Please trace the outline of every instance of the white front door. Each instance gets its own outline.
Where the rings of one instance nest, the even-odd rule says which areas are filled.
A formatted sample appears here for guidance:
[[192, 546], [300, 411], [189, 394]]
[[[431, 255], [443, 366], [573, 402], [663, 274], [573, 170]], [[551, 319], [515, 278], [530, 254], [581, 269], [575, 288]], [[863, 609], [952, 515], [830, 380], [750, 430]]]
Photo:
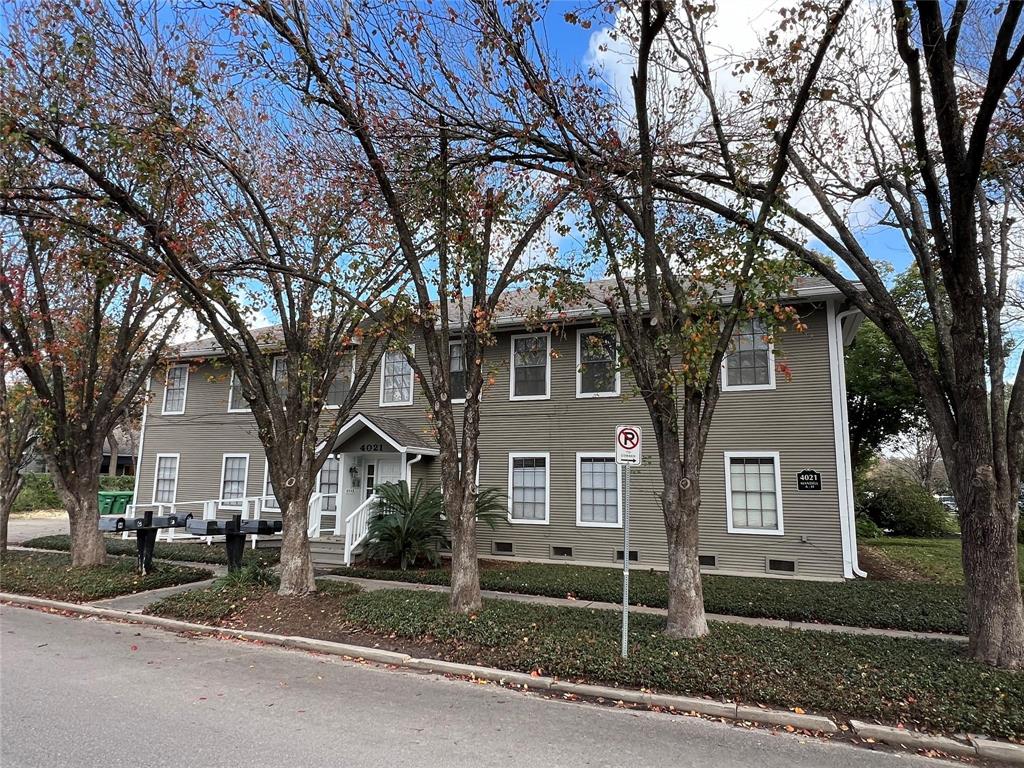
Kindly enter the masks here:
[[366, 459], [364, 486], [363, 491], [363, 499], [369, 498], [377, 486], [384, 483], [397, 483], [401, 480], [400, 463], [398, 458], [378, 458]]

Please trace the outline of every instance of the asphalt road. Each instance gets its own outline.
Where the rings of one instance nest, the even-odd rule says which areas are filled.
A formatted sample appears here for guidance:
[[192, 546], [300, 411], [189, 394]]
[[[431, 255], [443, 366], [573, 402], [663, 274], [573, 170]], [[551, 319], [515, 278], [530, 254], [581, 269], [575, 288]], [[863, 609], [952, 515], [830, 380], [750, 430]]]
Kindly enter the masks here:
[[0, 764], [5, 768], [70, 766], [92, 768], [184, 766], [219, 767], [386, 766], [390, 768], [444, 766], [568, 766], [758, 768], [940, 766], [935, 761], [681, 717], [556, 701], [485, 685], [371, 667], [297, 652], [208, 639], [187, 639], [165, 632], [91, 620], [74, 619], [6, 606], [0, 608]]

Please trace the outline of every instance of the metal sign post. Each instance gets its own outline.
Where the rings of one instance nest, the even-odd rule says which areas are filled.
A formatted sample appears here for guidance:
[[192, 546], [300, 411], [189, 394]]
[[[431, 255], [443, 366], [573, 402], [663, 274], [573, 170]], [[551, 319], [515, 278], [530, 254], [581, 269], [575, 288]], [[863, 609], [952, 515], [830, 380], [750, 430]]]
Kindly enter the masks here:
[[630, 467], [642, 463], [641, 439], [642, 433], [640, 426], [630, 425], [620, 425], [616, 427], [615, 446], [615, 454], [616, 464], [622, 467], [623, 501], [623, 595], [621, 652], [622, 659], [628, 657], [629, 597], [630, 527]]

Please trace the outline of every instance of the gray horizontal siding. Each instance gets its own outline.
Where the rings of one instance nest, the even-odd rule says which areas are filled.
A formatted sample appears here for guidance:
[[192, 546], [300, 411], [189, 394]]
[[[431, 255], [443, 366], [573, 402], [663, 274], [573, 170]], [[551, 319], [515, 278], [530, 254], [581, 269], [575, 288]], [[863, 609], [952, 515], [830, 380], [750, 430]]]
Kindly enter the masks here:
[[[701, 552], [718, 556], [719, 570], [764, 574], [766, 557], [797, 560], [799, 577], [833, 579], [843, 576], [831, 398], [826, 313], [822, 307], [805, 307], [806, 333], [787, 333], [776, 357], [784, 360], [792, 373], [790, 381], [779, 374], [776, 390], [723, 393], [715, 417], [702, 471]], [[552, 546], [571, 546], [575, 560], [609, 564], [622, 544], [622, 530], [576, 526], [576, 452], [610, 451], [616, 423], [638, 423], [645, 428], [644, 465], [632, 473], [631, 548], [639, 551], [642, 567], [662, 567], [667, 563], [664, 528], [658, 498], [661, 486], [650, 421], [643, 400], [633, 393], [629, 372], [623, 372], [621, 398], [576, 398], [576, 327], [552, 339], [551, 400], [510, 401], [509, 396], [510, 333], [497, 334], [497, 344], [486, 352], [486, 365], [493, 382], [485, 388], [481, 421], [480, 485], [507, 489], [509, 452], [550, 452], [550, 524], [520, 525], [503, 522], [492, 532], [486, 525], [479, 528], [480, 552], [490, 553], [492, 541], [512, 541], [518, 558], [549, 558]], [[140, 499], [147, 502], [152, 496], [155, 455], [159, 452], [180, 452], [178, 500], [213, 498], [218, 495], [223, 453], [248, 452], [250, 457], [248, 494], [256, 494], [263, 485], [264, 457], [250, 416], [227, 413], [228, 372], [223, 368], [205, 364], [191, 371], [185, 415], [161, 416], [162, 382], [154, 383], [154, 407], [148, 413], [140, 478]], [[780, 457], [785, 536], [727, 533], [726, 519], [724, 451], [779, 451]], [[412, 406], [379, 407], [379, 373], [368, 387], [357, 409], [372, 417], [376, 413], [399, 419], [427, 436], [431, 432], [425, 399], [417, 387]], [[822, 475], [821, 492], [796, 491], [796, 473], [805, 468], [817, 469]], [[438, 482], [438, 459], [426, 457], [414, 467], [414, 477]], [[366, 436], [357, 434], [348, 444], [357, 446]], [[422, 343], [416, 353], [427, 369]]]

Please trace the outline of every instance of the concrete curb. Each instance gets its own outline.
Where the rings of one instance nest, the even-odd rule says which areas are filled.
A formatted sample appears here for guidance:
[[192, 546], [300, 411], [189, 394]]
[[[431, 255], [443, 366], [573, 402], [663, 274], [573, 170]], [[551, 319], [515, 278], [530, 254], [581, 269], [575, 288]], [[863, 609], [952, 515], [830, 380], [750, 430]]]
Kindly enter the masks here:
[[[418, 659], [405, 654], [380, 649], [296, 636], [287, 636], [255, 631], [211, 626], [114, 609], [0, 592], [0, 601], [17, 606], [40, 608], [157, 627], [168, 630], [231, 638], [373, 662], [436, 674], [446, 674], [513, 685], [527, 689], [545, 690], [616, 702], [620, 701], [669, 709], [682, 713], [694, 713], [742, 722], [749, 721], [826, 733], [839, 733], [842, 729], [830, 718], [775, 709], [765, 709], [702, 698], [653, 693], [648, 691], [569, 682], [548, 677], [434, 659]], [[966, 757], [982, 757], [1024, 766], [1024, 746], [972, 735], [968, 742], [942, 736], [851, 720], [848, 725], [858, 737], [907, 748], [933, 750]]]
[[965, 757], [980, 757], [1000, 760], [1014, 764], [1024, 765], [1024, 746], [977, 737], [970, 737], [969, 743], [952, 738], [888, 726], [878, 725], [850, 719], [850, 726], [859, 738], [872, 740], [890, 745], [918, 749], [934, 750]]

